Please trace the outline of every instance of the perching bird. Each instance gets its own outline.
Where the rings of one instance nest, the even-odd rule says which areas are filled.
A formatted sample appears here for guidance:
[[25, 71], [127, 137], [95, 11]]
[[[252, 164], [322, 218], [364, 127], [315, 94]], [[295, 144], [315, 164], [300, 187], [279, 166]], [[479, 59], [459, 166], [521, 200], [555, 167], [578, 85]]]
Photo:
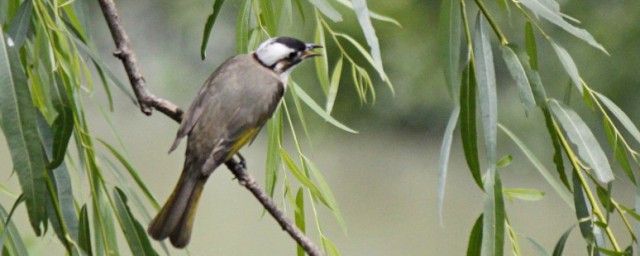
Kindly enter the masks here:
[[254, 138], [279, 105], [286, 89], [288, 76], [295, 66], [307, 58], [321, 55], [311, 51], [322, 46], [315, 44], [307, 44], [291, 37], [279, 37], [267, 40], [260, 45], [255, 52], [234, 56], [225, 61], [205, 82], [183, 119], [174, 142], [169, 151], [173, 151], [184, 137], [188, 135], [188, 140], [183, 171], [172, 194], [155, 218], [151, 222], [148, 229], [149, 236], [157, 240], [169, 239], [176, 248], [183, 248], [189, 243], [196, 210], [203, 187], [212, 172], [236, 154], [238, 150]]

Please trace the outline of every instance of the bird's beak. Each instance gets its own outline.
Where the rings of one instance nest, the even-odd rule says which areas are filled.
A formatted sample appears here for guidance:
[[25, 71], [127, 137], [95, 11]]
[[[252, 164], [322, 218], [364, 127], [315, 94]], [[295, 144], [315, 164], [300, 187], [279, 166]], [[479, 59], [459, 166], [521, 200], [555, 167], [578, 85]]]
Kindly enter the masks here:
[[321, 56], [321, 54], [319, 53], [313, 52], [313, 50], [319, 48], [323, 48], [323, 46], [318, 44], [308, 43], [310, 44], [306, 44], [306, 50], [302, 53], [301, 57], [304, 59], [312, 57]]

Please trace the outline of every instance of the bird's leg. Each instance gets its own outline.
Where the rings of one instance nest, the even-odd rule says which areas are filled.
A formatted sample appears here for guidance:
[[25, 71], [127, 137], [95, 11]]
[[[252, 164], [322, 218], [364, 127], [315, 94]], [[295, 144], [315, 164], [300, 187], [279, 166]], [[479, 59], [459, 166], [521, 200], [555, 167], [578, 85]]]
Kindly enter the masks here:
[[239, 161], [237, 165], [237, 169], [238, 168], [246, 169], [247, 167], [245, 158], [238, 152], [236, 153], [237, 157], [238, 155]]

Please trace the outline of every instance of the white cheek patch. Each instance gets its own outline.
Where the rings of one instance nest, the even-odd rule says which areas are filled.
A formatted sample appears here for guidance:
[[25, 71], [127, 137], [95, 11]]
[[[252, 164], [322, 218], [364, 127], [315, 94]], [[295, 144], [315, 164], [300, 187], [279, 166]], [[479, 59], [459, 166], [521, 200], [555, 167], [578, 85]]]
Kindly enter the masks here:
[[274, 43], [270, 43], [265, 45], [260, 46], [256, 51], [257, 56], [264, 65], [268, 66], [272, 66], [277, 62], [287, 57], [290, 53], [294, 51], [294, 50], [280, 43]]

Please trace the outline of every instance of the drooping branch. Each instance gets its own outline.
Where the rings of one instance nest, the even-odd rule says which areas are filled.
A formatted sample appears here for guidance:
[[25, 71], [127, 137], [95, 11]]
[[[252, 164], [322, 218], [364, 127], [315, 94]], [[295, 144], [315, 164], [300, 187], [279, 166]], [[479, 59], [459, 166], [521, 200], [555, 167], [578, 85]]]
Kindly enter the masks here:
[[[163, 113], [177, 122], [181, 122], [183, 111], [176, 105], [169, 101], [158, 97], [154, 95], [147, 89], [145, 80], [137, 63], [136, 55], [132, 48], [128, 37], [120, 19], [114, 2], [111, 0], [98, 0], [116, 46], [114, 55], [122, 61], [126, 72], [133, 90], [137, 98], [141, 111], [146, 115], [151, 115], [153, 108]], [[293, 222], [277, 207], [277, 203], [263, 190], [258, 185], [255, 180], [249, 173], [244, 165], [239, 163], [233, 159], [224, 163], [227, 167], [234, 175], [241, 185], [248, 189], [254, 196], [273, 217], [286, 232], [311, 256], [318, 256], [323, 255], [321, 250], [299, 229], [295, 226]]]

